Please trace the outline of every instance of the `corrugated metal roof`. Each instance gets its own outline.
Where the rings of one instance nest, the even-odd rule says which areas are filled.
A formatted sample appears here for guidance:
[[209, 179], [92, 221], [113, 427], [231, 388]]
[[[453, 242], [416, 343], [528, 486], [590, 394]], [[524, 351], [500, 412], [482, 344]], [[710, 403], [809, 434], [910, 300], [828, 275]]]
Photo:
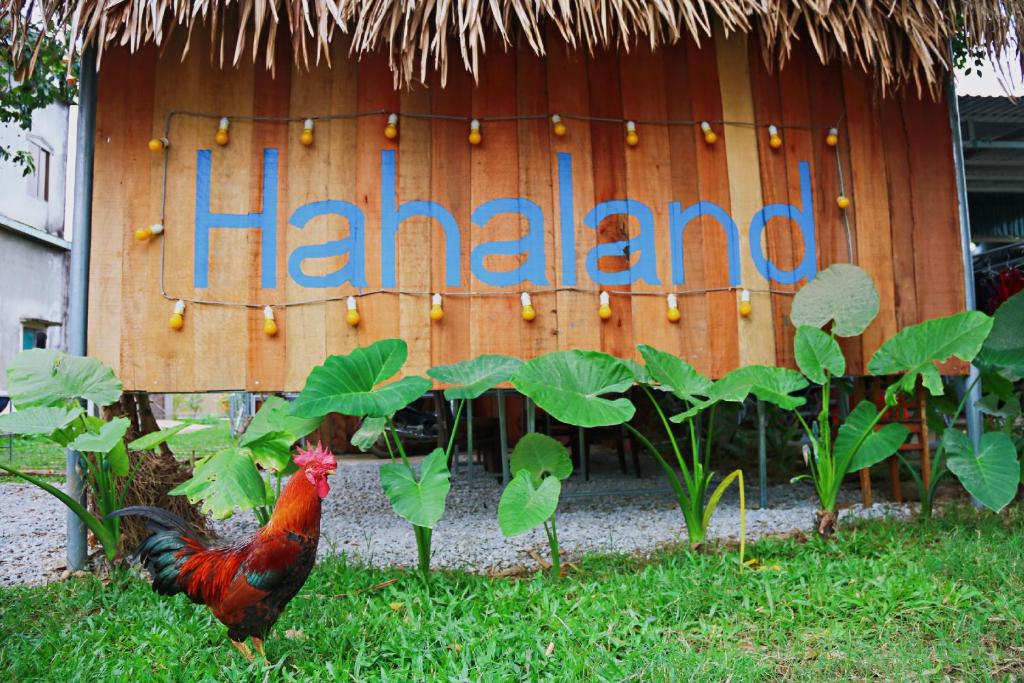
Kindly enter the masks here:
[[981, 96], [960, 96], [959, 101], [960, 118], [965, 121], [972, 120], [979, 122], [1000, 123], [1015, 123], [1024, 124], [1024, 100], [1015, 101], [1007, 97]]

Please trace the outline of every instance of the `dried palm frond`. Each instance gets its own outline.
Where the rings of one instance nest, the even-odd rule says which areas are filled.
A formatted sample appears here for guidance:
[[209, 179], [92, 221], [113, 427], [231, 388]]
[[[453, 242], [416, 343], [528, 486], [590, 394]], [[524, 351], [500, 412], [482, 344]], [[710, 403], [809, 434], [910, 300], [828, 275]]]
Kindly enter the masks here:
[[711, 34], [712, 24], [718, 21], [726, 32], [757, 32], [768, 65], [784, 64], [797, 39], [808, 39], [821, 61], [838, 57], [874, 73], [884, 91], [909, 83], [937, 88], [951, 67], [949, 40], [964, 34], [969, 45], [999, 57], [1018, 48], [1024, 35], [1024, 0], [77, 0], [5, 0], [8, 15], [3, 25], [16, 59], [32, 60], [26, 16], [42, 17], [47, 24], [65, 26], [82, 45], [123, 46], [135, 50], [148, 43], [164, 45], [175, 28], [187, 31], [186, 53], [195, 27], [203, 27], [210, 33], [212, 57], [222, 65], [237, 63], [250, 50], [253, 61], [264, 46], [266, 68], [274, 68], [277, 31], [287, 29], [295, 62], [306, 67], [329, 57], [329, 44], [336, 33], [349, 34], [354, 57], [380, 49], [387, 50], [397, 85], [427, 79], [430, 70], [447, 73], [451, 46], [455, 46], [465, 68], [476, 76], [480, 57], [489, 41], [504, 44], [522, 40], [537, 54], [544, 54], [544, 27], [557, 31], [565, 42], [578, 49], [630, 48], [642, 42], [654, 47], [675, 42], [687, 34], [698, 42]]

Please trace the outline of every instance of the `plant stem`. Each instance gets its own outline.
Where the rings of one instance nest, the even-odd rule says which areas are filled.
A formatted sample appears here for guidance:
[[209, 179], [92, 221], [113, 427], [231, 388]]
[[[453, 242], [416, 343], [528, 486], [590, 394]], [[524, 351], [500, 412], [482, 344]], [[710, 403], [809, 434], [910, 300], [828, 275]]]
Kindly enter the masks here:
[[452, 450], [456, 437], [459, 424], [463, 409], [466, 403], [467, 399], [461, 399], [459, 403], [454, 417], [450, 435], [445, 453], [446, 457], [446, 462], [451, 456]]
[[560, 558], [560, 553], [557, 535], [556, 520], [556, 513], [553, 513], [550, 519], [550, 529], [547, 521], [543, 524], [548, 538], [551, 555], [551, 575], [556, 581], [561, 579]]
[[396, 441], [400, 456], [404, 464], [411, 469], [411, 466], [408, 460], [402, 441], [398, 434], [391, 416], [387, 416], [387, 421], [391, 437]]
[[430, 593], [430, 565], [432, 529], [425, 527], [414, 525], [414, 531], [416, 539], [418, 556], [418, 566], [425, 586]]

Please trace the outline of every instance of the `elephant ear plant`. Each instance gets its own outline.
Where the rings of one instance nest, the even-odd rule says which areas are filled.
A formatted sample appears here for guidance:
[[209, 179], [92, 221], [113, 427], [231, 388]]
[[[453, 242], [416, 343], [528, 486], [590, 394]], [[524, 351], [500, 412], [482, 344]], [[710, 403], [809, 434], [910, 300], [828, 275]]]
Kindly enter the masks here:
[[[291, 456], [292, 446], [319, 426], [323, 418], [301, 418], [290, 414], [288, 401], [280, 397], [272, 396], [267, 398], [246, 429], [233, 443], [196, 463], [192, 477], [170, 491], [171, 495], [184, 495], [193, 503], [203, 501], [202, 511], [220, 520], [229, 517], [237, 510], [243, 511], [251, 509], [261, 527], [268, 523], [281, 490], [283, 481], [297, 469]], [[265, 478], [260, 472], [260, 468], [271, 476]]]
[[465, 402], [506, 380], [520, 361], [503, 356], [483, 356], [457, 364], [432, 369], [430, 373], [441, 381], [457, 384], [446, 391], [448, 398], [460, 401], [446, 449], [437, 448], [424, 458], [417, 473], [410, 461], [393, 421], [394, 413], [419, 398], [431, 388], [432, 382], [425, 377], [409, 376], [381, 385], [400, 371], [407, 360], [408, 350], [406, 343], [399, 339], [385, 339], [368, 346], [355, 349], [351, 354], [331, 356], [311, 371], [303, 390], [292, 405], [292, 414], [302, 417], [321, 417], [333, 412], [365, 418], [358, 441], [371, 444], [382, 432], [393, 461], [380, 467], [381, 484], [396, 513], [413, 525], [417, 546], [419, 570], [428, 589], [432, 531], [444, 514], [446, 497], [450, 489], [449, 459]]
[[556, 511], [561, 490], [561, 482], [568, 478], [573, 470], [572, 462], [566, 449], [560, 442], [544, 434], [531, 433], [523, 436], [517, 444], [510, 458], [510, 468], [513, 478], [504, 490], [498, 505], [498, 520], [501, 531], [506, 537], [517, 536], [543, 524], [551, 553], [551, 576], [557, 580], [562, 575], [556, 523]]
[[85, 481], [100, 515], [94, 515], [79, 501], [47, 482], [0, 463], [0, 469], [22, 478], [56, 497], [83, 521], [101, 544], [109, 561], [116, 556], [120, 536], [119, 519], [105, 519], [106, 514], [120, 508], [133, 473], [123, 438], [130, 424], [128, 418], [118, 418], [109, 422], [86, 414], [81, 404], [87, 400], [98, 406], [107, 406], [119, 400], [123, 387], [110, 368], [92, 358], [69, 356], [56, 350], [29, 350], [16, 355], [7, 368], [8, 390], [17, 411], [0, 417], [0, 431], [26, 436], [41, 436], [60, 446], [79, 451]]
[[[991, 320], [982, 313], [972, 311], [937, 319], [906, 328], [879, 348], [867, 366], [872, 375], [900, 375], [885, 391], [885, 403], [881, 410], [871, 401], [865, 400], [854, 406], [832, 440], [830, 398], [833, 378], [845, 372], [846, 363], [835, 337], [860, 335], [878, 313], [878, 294], [868, 274], [852, 264], [836, 264], [827, 269], [796, 293], [791, 312], [791, 320], [798, 327], [794, 342], [795, 359], [802, 372], [812, 381], [821, 386], [821, 409], [810, 425], [797, 413], [809, 443], [805, 458], [818, 495], [821, 508], [817, 514], [817, 531], [826, 538], [835, 531], [838, 492], [847, 474], [873, 465], [896, 453], [909, 434], [905, 426], [895, 423], [878, 428], [879, 423], [898, 400], [900, 394], [912, 392], [919, 378], [930, 392], [941, 395], [943, 387], [936, 363], [956, 357], [969, 362], [977, 354], [991, 326]], [[820, 328], [830, 324], [832, 328], [827, 333]]]

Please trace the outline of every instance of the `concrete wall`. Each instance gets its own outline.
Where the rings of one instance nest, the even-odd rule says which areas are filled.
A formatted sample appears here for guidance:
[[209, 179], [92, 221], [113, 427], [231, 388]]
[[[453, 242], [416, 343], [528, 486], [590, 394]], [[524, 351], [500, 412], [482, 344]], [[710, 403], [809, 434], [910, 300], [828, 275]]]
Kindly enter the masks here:
[[65, 185], [67, 170], [68, 121], [68, 106], [61, 104], [55, 104], [34, 113], [31, 131], [25, 131], [11, 124], [0, 126], [0, 143], [15, 152], [29, 147], [29, 142], [33, 142], [50, 152], [49, 201], [45, 202], [30, 195], [28, 191], [29, 181], [23, 174], [23, 168], [10, 163], [0, 163], [0, 222], [4, 222], [5, 218], [63, 237], [65, 220]]
[[68, 137], [68, 108], [63, 105], [53, 105], [34, 114], [32, 131], [24, 131], [14, 126], [0, 126], [0, 142], [15, 152], [27, 148], [29, 140], [50, 152], [48, 202], [32, 196], [29, 192], [29, 179], [24, 176], [22, 168], [11, 163], [0, 163], [0, 395], [6, 394], [6, 373], [2, 371], [22, 346], [23, 327], [27, 324], [46, 328], [48, 348], [65, 348], [69, 254], [63, 239], [65, 232], [65, 193]]

